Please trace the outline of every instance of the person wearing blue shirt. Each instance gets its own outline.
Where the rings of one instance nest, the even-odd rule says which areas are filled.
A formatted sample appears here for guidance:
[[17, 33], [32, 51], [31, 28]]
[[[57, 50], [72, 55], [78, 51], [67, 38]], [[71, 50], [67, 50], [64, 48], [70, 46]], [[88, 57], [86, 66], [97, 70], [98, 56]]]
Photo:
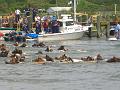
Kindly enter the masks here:
[[115, 28], [115, 36], [118, 40], [120, 37], [120, 25], [117, 21]]
[[39, 34], [41, 31], [41, 23], [42, 22], [38, 21], [36, 23], [36, 31], [35, 29], [36, 34]]

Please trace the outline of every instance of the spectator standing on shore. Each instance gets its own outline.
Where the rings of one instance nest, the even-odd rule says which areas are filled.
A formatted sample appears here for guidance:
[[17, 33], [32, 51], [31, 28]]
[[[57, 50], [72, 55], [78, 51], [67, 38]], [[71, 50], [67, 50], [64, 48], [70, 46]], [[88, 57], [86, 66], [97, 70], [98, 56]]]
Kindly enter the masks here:
[[115, 27], [115, 37], [118, 39], [120, 39], [120, 25], [117, 21], [115, 24], [116, 24]]
[[44, 32], [47, 33], [49, 32], [48, 26], [49, 28], [49, 23], [47, 19], [48, 18], [46, 18], [43, 23]]
[[53, 20], [52, 23], [52, 33], [59, 33], [59, 27], [60, 25], [58, 21], [57, 20]]
[[20, 13], [22, 12], [18, 9], [16, 10], [15, 11], [15, 19], [16, 23], [18, 23], [20, 18]]
[[37, 14], [37, 9], [33, 8], [32, 11], [32, 16], [33, 22], [35, 22], [35, 18]]
[[29, 33], [29, 29], [27, 24], [25, 23], [23, 23], [22, 30], [25, 34]]

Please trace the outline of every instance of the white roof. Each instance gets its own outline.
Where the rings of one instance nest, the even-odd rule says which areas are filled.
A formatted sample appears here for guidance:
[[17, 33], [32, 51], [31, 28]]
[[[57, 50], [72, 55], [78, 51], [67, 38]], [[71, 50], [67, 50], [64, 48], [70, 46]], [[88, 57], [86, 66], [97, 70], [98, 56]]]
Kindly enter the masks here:
[[48, 13], [53, 13], [59, 11], [67, 11], [71, 10], [72, 7], [51, 7], [48, 9], [47, 10]]

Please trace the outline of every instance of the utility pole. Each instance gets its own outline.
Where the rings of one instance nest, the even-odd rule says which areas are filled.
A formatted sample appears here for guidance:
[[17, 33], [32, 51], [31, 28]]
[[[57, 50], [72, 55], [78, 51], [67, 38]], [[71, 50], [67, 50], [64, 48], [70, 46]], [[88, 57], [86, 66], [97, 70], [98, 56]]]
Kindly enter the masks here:
[[[59, 20], [59, 14], [57, 9], [56, 14], [57, 12], [57, 17]], [[56, 7], [58, 7], [58, 1], [56, 0]]]
[[116, 14], [117, 8], [117, 4], [113, 5], [115, 6], [115, 16]]

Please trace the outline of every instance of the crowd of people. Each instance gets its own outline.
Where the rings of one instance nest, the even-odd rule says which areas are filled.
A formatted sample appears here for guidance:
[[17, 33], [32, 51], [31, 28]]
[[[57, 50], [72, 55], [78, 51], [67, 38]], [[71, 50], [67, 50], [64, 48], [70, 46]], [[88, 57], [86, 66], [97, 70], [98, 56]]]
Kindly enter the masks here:
[[[57, 20], [56, 16], [40, 16], [38, 12], [38, 9], [34, 8], [25, 8], [23, 12], [24, 12], [24, 14], [18, 9], [15, 10], [15, 12], [11, 12], [10, 15], [3, 18], [2, 23], [6, 23], [10, 24], [8, 23], [16, 24], [16, 22], [19, 26], [20, 30], [26, 32], [24, 33], [28, 33], [35, 32], [37, 34], [42, 33], [40, 32], [44, 31], [44, 33], [59, 33], [59, 28], [60, 24]], [[14, 27], [14, 25], [11, 26]], [[34, 30], [31, 29], [35, 28], [34, 29]]]

